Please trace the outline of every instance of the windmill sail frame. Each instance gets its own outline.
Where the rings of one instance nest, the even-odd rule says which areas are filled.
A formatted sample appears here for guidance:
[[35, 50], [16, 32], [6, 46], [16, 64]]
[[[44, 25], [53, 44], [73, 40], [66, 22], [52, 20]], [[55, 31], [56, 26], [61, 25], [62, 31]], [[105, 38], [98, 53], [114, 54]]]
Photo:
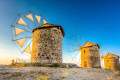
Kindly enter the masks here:
[[[11, 26], [11, 31], [13, 36], [12, 37], [12, 41], [17, 43], [19, 45], [15, 45], [17, 46], [18, 49], [19, 47], [20, 52], [23, 52], [21, 53], [25, 52], [26, 49], [30, 44], [30, 46], [31, 48], [32, 39], [29, 43], [28, 41], [29, 44], [27, 44], [26, 43], [29, 39], [27, 38], [33, 38], [33, 36], [24, 37], [20, 38], [20, 36], [25, 35], [21, 33], [28, 32], [30, 32], [26, 34], [32, 33], [33, 28], [32, 30], [31, 26], [29, 26], [27, 25], [31, 25], [27, 22], [30, 21], [34, 22], [34, 26], [37, 27], [35, 23], [38, 22], [40, 26], [41, 23], [40, 22], [42, 18], [40, 14], [40, 16], [38, 15], [34, 15], [30, 12], [31, 11], [27, 12], [19, 14], [18, 15], [15, 19]], [[27, 26], [29, 28], [31, 31], [24, 29], [21, 27], [22, 28], [18, 27], [21, 26], [21, 25], [25, 25], [23, 27]], [[27, 21], [26, 23], [26, 19], [30, 19]], [[14, 24], [15, 21], [16, 24]], [[20, 25], [18, 26], [16, 25]], [[26, 45], [27, 47], [25, 47]], [[13, 29], [15, 30], [12, 30]]]

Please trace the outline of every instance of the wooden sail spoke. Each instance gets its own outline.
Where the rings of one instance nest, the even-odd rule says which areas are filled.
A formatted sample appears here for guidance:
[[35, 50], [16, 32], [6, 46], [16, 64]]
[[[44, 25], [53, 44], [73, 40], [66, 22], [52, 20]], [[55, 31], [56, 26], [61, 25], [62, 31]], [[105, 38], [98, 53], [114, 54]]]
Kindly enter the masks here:
[[77, 54], [72, 58], [75, 59], [79, 52], [78, 50]]

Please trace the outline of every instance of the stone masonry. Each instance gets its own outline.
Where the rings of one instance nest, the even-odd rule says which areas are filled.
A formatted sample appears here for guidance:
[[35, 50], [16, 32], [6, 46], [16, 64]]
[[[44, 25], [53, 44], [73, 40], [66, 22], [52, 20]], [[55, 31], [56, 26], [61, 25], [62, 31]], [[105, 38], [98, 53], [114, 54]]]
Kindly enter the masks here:
[[35, 62], [48, 63], [62, 63], [62, 40], [63, 36], [61, 31], [60, 30], [56, 28], [57, 29], [51, 28], [41, 28], [43, 29], [38, 29], [34, 30], [33, 34], [33, 38], [32, 51], [31, 58], [31, 62]]
[[100, 58], [99, 49], [98, 45], [92, 45], [94, 46], [83, 47], [81, 50], [81, 67], [89, 67], [87, 68], [96, 67], [100, 67]]

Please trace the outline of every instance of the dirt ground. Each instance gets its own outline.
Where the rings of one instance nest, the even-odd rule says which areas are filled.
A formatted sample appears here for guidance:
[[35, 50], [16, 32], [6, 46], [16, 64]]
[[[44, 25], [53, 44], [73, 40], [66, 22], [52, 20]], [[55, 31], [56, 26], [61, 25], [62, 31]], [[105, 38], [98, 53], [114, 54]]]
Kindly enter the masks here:
[[120, 75], [118, 75], [119, 71], [115, 71], [102, 69], [98, 68], [59, 68], [43, 67], [15, 67], [5, 66], [1, 66], [0, 69], [0, 80], [120, 80]]

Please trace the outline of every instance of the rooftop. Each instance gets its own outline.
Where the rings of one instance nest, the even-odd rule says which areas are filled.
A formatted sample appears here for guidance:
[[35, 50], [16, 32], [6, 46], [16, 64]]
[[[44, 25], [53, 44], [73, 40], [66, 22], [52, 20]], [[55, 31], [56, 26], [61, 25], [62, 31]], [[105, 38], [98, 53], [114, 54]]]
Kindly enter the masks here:
[[64, 37], [65, 33], [61, 25], [57, 25], [48, 23], [45, 24], [40, 26], [34, 29], [33, 29], [32, 33], [33, 32], [38, 29], [51, 28], [57, 27], [55, 28], [60, 29]]
[[95, 46], [98, 46], [99, 49], [100, 47], [98, 44], [90, 42], [87, 42], [86, 44], [81, 47], [83, 48]]
[[119, 57], [119, 56], [111, 53], [107, 53], [104, 57], [105, 58], [114, 58]]

